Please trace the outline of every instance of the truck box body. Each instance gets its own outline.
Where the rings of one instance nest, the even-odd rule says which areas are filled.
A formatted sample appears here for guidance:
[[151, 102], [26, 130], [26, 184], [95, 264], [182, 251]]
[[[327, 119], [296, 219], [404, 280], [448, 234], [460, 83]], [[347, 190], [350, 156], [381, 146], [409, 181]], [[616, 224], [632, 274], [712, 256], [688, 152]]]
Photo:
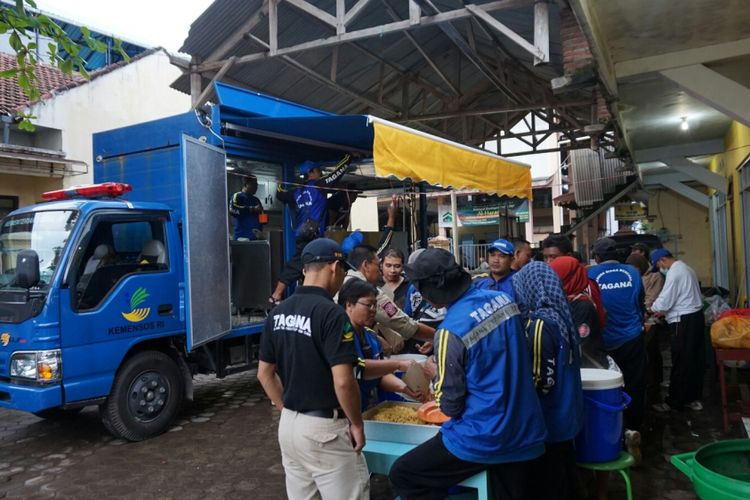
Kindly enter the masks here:
[[207, 129], [201, 126], [193, 112], [185, 114], [95, 134], [93, 138], [94, 156], [96, 160], [94, 167], [94, 183], [123, 182], [132, 186], [132, 192], [126, 197], [131, 201], [158, 201], [170, 207], [175, 212], [175, 219], [178, 223], [182, 221], [182, 204], [180, 154], [181, 140], [183, 133], [195, 138], [205, 137], [210, 134]]

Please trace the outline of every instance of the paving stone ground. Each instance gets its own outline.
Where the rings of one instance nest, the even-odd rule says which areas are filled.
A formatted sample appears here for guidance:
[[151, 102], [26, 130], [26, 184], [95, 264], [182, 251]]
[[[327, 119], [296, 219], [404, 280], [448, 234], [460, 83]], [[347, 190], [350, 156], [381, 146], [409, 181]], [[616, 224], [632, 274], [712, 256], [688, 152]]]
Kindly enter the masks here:
[[[112, 438], [103, 427], [94, 408], [88, 408], [75, 418], [62, 421], [48, 421], [20, 412], [0, 410], [0, 498], [71, 498], [80, 499], [127, 498], [182, 499], [279, 499], [284, 498], [283, 472], [276, 437], [278, 415], [265, 398], [253, 371], [219, 380], [209, 377], [197, 377], [194, 403], [182, 412], [170, 432], [144, 442], [130, 443]], [[727, 437], [722, 432], [717, 383], [709, 378], [705, 410], [699, 412], [647, 413], [643, 436], [644, 465], [631, 473], [636, 499], [696, 499], [690, 481], [668, 462], [672, 454], [694, 450], [705, 444], [730, 437], [745, 437], [737, 423]], [[372, 481], [373, 499], [393, 498], [385, 477], [375, 476]], [[619, 478], [612, 478], [610, 499], [624, 498], [624, 489]]]
[[166, 498], [244, 498], [273, 499], [284, 498], [283, 471], [275, 435], [277, 415], [265, 398], [253, 371], [219, 380], [209, 377], [198, 377], [195, 386], [195, 402], [181, 413], [172, 429], [161, 436], [139, 443], [130, 443], [111, 437], [100, 423], [96, 409], [88, 408], [75, 418], [53, 422], [19, 412], [0, 410], [0, 498]]

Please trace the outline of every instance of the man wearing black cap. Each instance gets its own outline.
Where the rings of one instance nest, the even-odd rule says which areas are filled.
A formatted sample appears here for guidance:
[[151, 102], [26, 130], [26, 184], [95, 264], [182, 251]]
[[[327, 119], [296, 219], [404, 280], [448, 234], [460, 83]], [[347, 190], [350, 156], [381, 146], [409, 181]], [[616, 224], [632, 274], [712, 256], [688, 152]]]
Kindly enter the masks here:
[[669, 394], [664, 403], [652, 405], [655, 410], [665, 412], [672, 408], [679, 409], [685, 407], [700, 411], [703, 407], [701, 402], [704, 373], [704, 317], [702, 309], [702, 298], [698, 279], [695, 271], [683, 262], [676, 259], [667, 249], [657, 249], [650, 255], [654, 271], [658, 270], [666, 276], [665, 284], [660, 294], [651, 306], [651, 311], [665, 316], [671, 335], [672, 366], [670, 376]]
[[329, 499], [369, 499], [369, 474], [361, 451], [365, 443], [358, 384], [353, 375], [353, 368], [357, 361], [353, 340], [353, 329], [344, 310], [333, 303], [331, 297], [339, 290], [345, 275], [345, 258], [340, 246], [330, 239], [319, 238], [304, 246], [301, 257], [304, 267], [304, 282], [291, 297], [272, 310], [266, 321], [260, 344], [258, 378], [267, 394], [277, 408], [282, 409], [278, 432], [279, 443], [286, 476], [287, 495], [291, 500], [318, 497]]
[[530, 461], [543, 453], [546, 431], [540, 405], [533, 386], [530, 360], [527, 353], [518, 308], [505, 293], [472, 288], [470, 275], [457, 264], [450, 253], [442, 249], [428, 248], [413, 263], [406, 266], [407, 277], [432, 306], [449, 308], [435, 339], [437, 367], [435, 386], [437, 403], [441, 411], [452, 419], [442, 425], [439, 434], [399, 458], [388, 473], [395, 493], [406, 500], [414, 498], [445, 498], [450, 487], [479, 472], [487, 469], [495, 498], [524, 498]]
[[603, 332], [603, 342], [609, 356], [613, 358], [622, 372], [625, 384], [625, 391], [633, 400], [624, 413], [624, 422], [630, 433], [626, 433], [626, 442], [635, 455], [636, 460], [640, 461], [640, 435], [632, 434], [633, 431], [640, 431], [645, 401], [647, 358], [644, 338], [642, 334], [644, 319], [644, 292], [639, 272], [631, 265], [621, 263], [617, 259], [617, 242], [611, 238], [602, 238], [594, 244], [593, 253], [597, 264], [588, 269], [588, 276], [596, 282], [600, 289], [601, 298], [607, 313], [607, 319]]

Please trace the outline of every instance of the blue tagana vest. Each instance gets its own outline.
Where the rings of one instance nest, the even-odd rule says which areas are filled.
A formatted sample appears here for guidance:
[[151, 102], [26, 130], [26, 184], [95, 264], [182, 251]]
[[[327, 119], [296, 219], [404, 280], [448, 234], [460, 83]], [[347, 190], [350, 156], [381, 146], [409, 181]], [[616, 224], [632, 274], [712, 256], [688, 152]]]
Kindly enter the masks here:
[[512, 270], [505, 276], [497, 281], [492, 277], [491, 273], [485, 277], [475, 279], [472, 284], [475, 288], [498, 291], [507, 293], [512, 298], [514, 297], [512, 285], [512, 277], [517, 272]]
[[[371, 357], [365, 359], [364, 348], [357, 333], [354, 334], [354, 344], [357, 357], [363, 371], [367, 359], [381, 359], [382, 355], [381, 348], [374, 331], [368, 328], [364, 328], [363, 337], [372, 350]], [[365, 381], [364, 374], [358, 380], [360, 391], [362, 411], [369, 406], [369, 401], [374, 389], [378, 387], [382, 377]]]
[[600, 289], [602, 302], [607, 312], [607, 321], [602, 332], [604, 346], [608, 349], [613, 349], [636, 337], [641, 334], [643, 327], [643, 319], [640, 298], [642, 287], [641, 278], [636, 269], [629, 265], [616, 262], [605, 262], [588, 269], [588, 277], [595, 280]]
[[327, 221], [326, 203], [327, 199], [324, 193], [315, 185], [315, 181], [308, 181], [305, 186], [295, 190], [294, 196], [298, 209], [296, 216], [296, 223], [297, 237], [302, 224], [308, 219], [314, 219], [318, 224], [318, 233], [319, 237], [323, 237], [326, 229]]
[[527, 335], [533, 335], [535, 327], [542, 329], [542, 333], [551, 336], [557, 348], [555, 359], [555, 375], [553, 388], [546, 394], [539, 396], [548, 433], [547, 442], [556, 443], [567, 441], [574, 439], [580, 430], [583, 423], [583, 398], [580, 368], [580, 358], [577, 345], [570, 345], [562, 336], [558, 325], [544, 320], [531, 313]]
[[[530, 460], [543, 453], [546, 431], [539, 401], [533, 386], [531, 366], [517, 306], [506, 293], [470, 288], [461, 298], [450, 306], [441, 327], [459, 338], [466, 349], [464, 359], [465, 397], [463, 413], [442, 425], [441, 430], [445, 447], [457, 457], [467, 461], [490, 464]], [[446, 380], [444, 398], [449, 396], [450, 380]], [[451, 372], [447, 369], [445, 377], [449, 377]]]

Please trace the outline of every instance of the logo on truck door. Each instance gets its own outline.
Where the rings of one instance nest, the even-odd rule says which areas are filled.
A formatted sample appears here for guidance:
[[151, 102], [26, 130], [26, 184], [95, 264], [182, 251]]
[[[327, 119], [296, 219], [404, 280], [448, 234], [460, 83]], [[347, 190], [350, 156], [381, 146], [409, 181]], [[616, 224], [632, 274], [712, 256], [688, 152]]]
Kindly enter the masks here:
[[0, 336], [0, 342], [3, 346], [7, 346], [10, 342], [11, 338], [9, 333], [7, 332], [3, 332]]
[[130, 322], [135, 323], [141, 322], [147, 318], [150, 312], [150, 307], [144, 307], [140, 308], [138, 307], [150, 296], [145, 288], [139, 287], [133, 294], [130, 299], [130, 305], [131, 311], [127, 313], [121, 313], [124, 318]]

